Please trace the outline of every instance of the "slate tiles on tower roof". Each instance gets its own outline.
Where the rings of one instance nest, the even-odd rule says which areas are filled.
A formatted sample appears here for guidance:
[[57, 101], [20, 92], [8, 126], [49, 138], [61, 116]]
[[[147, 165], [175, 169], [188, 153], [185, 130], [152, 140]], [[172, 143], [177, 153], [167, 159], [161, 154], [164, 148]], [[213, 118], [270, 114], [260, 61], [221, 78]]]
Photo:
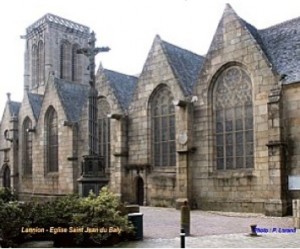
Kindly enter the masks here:
[[185, 95], [191, 95], [193, 87], [197, 79], [205, 58], [205, 57], [201, 56], [189, 51], [176, 46], [165, 41], [162, 41], [162, 46], [171, 67]]
[[60, 99], [66, 114], [68, 121], [74, 122], [78, 122], [80, 119], [81, 112], [84, 105], [87, 101], [88, 100], [89, 86], [87, 85], [80, 84], [68, 82], [64, 80], [56, 78], [55, 77], [54, 84], [54, 85], [57, 90]]
[[103, 69], [103, 72], [109, 83], [120, 105], [123, 110], [127, 110], [132, 100], [133, 94], [136, 88], [138, 79], [137, 77], [124, 74], [116, 72], [111, 70], [105, 69]]

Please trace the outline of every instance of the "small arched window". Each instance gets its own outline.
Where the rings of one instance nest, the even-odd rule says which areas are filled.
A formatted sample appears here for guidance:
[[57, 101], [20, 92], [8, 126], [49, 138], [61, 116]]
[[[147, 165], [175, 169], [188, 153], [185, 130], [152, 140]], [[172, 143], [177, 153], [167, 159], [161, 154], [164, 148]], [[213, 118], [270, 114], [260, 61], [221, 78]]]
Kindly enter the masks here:
[[219, 170], [227, 170], [245, 168], [253, 168], [254, 164], [253, 155], [254, 157], [253, 147], [253, 115], [252, 92], [252, 85], [250, 77], [244, 69], [238, 66], [233, 66], [224, 70], [217, 78], [214, 91], [214, 110], [215, 128], [216, 160], [216, 168]]
[[111, 113], [110, 112], [110, 106], [106, 99], [101, 97], [98, 101], [98, 135], [99, 147], [98, 145], [99, 151], [99, 155], [104, 157], [104, 162], [105, 168], [109, 168], [110, 166], [110, 154], [111, 150], [110, 141], [110, 119], [106, 116]]
[[46, 114], [45, 122], [46, 140], [46, 163], [48, 172], [57, 172], [58, 170], [58, 120], [57, 113], [54, 108], [50, 106]]
[[32, 136], [33, 138], [32, 132], [29, 132], [32, 127], [32, 123], [31, 119], [27, 117], [24, 121], [23, 126], [23, 156], [24, 174], [27, 175], [31, 175], [32, 173]]
[[171, 91], [166, 87], [161, 87], [155, 92], [153, 97], [151, 101], [152, 141], [152, 154], [154, 166], [161, 167], [172, 166], [176, 166], [176, 147], [175, 136], [176, 132], [175, 127], [175, 108], [173, 102], [173, 97]]

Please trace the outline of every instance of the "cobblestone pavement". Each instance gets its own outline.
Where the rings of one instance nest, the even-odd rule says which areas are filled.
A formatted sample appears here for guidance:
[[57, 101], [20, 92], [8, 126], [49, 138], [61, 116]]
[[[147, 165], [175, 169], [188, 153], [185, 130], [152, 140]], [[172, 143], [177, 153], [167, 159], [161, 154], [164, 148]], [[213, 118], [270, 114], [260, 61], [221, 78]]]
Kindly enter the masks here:
[[[215, 247], [254, 248], [271, 247], [275, 248], [281, 247], [300, 248], [300, 232], [299, 228], [295, 233], [280, 233], [278, 229], [289, 228], [293, 228], [292, 217], [267, 217], [261, 214], [230, 213], [220, 212], [207, 212], [198, 210], [196, 211], [191, 211], [191, 236], [186, 238], [186, 247]], [[141, 212], [143, 215], [144, 241], [131, 242], [119, 246], [124, 247], [136, 247], [143, 248], [154, 247], [173, 248], [180, 247], [180, 239], [179, 235], [180, 231], [180, 211], [170, 208], [141, 207]], [[249, 226], [255, 223], [258, 228], [267, 228], [268, 233], [261, 233], [256, 237], [248, 236], [251, 230]]]

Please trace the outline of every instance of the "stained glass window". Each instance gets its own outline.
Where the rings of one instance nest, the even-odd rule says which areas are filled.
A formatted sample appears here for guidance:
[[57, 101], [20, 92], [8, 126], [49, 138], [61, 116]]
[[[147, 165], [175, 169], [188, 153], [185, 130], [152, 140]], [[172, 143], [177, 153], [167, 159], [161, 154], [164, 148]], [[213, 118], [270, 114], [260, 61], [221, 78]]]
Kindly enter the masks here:
[[46, 125], [45, 129], [46, 133], [46, 154], [47, 152], [46, 159], [48, 172], [57, 172], [58, 170], [58, 120], [57, 113], [53, 107], [51, 105], [48, 110], [46, 116], [46, 120], [45, 125]]
[[151, 104], [152, 133], [152, 148], [153, 160], [154, 166], [160, 167], [171, 166], [176, 166], [176, 149], [175, 136], [176, 132], [175, 125], [175, 109], [173, 103], [173, 97], [171, 93], [167, 87], [161, 87], [154, 95]]
[[217, 79], [214, 91], [214, 111], [215, 127], [216, 159], [216, 169], [221, 170], [247, 168], [254, 168], [253, 162], [254, 151], [253, 142], [253, 117], [252, 94], [252, 90], [251, 79], [243, 68], [236, 66], [232, 66], [222, 72]]
[[32, 132], [28, 132], [29, 129], [32, 129], [32, 121], [28, 117], [24, 120], [23, 127], [23, 156], [24, 174], [27, 175], [31, 175], [32, 173]]

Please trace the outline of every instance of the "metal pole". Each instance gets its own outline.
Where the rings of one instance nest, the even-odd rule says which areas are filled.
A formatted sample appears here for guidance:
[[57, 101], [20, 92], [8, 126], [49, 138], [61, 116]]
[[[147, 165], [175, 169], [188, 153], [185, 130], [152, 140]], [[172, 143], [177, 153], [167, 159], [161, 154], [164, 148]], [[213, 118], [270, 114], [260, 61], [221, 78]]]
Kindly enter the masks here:
[[185, 232], [183, 228], [181, 228], [180, 236], [181, 246], [180, 248], [185, 248]]

